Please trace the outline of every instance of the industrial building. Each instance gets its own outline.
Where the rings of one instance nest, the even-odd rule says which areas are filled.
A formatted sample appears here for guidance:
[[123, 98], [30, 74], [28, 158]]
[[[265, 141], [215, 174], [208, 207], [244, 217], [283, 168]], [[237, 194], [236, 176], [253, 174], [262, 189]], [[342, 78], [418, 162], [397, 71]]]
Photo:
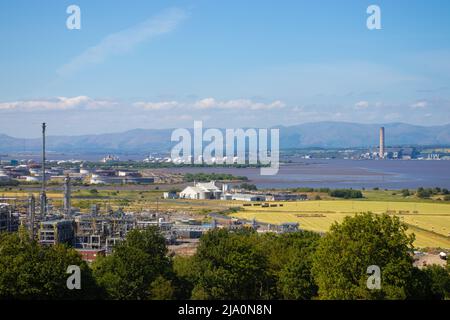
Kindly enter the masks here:
[[173, 228], [173, 232], [174, 232], [177, 238], [186, 239], [197, 239], [199, 238], [205, 233], [211, 229], [211, 225], [175, 225]]
[[299, 224], [294, 222], [287, 222], [285, 223], [281, 223], [278, 228], [280, 233], [288, 233], [295, 232], [299, 231]]
[[178, 197], [178, 196], [177, 192], [171, 191], [167, 192], [164, 192], [163, 194], [163, 198], [166, 199], [177, 199]]
[[135, 172], [120, 171], [110, 170], [98, 170], [91, 174], [90, 184], [150, 184], [154, 183], [154, 177], [142, 177], [139, 173]]
[[75, 249], [81, 256], [83, 260], [89, 263], [91, 263], [95, 261], [98, 257], [107, 255], [105, 249], [81, 249], [77, 248], [79, 249]]
[[136, 220], [131, 216], [124, 216], [114, 215], [110, 216], [96, 215], [79, 215], [74, 217], [75, 227], [75, 247], [85, 249], [104, 249], [108, 252], [112, 251], [112, 247], [123, 239], [129, 231], [135, 228]]
[[10, 181], [10, 177], [2, 171], [0, 171], [0, 183], [10, 182], [8, 181]]
[[3, 232], [13, 232], [18, 231], [19, 221], [19, 216], [18, 214], [13, 212], [12, 208], [9, 204], [5, 203], [0, 203], [0, 233]]
[[184, 190], [180, 192], [179, 196], [174, 192], [168, 193], [164, 193], [164, 199], [175, 199], [178, 197], [182, 199], [187, 199], [202, 200], [213, 199], [230, 200], [256, 202], [267, 201], [296, 201], [307, 200], [307, 195], [303, 194], [287, 193], [274, 193], [262, 194], [257, 192], [235, 189], [230, 190], [229, 185], [225, 183], [220, 188], [214, 180], [207, 183], [194, 183], [194, 186], [187, 186]]
[[74, 239], [74, 224], [73, 220], [59, 219], [61, 220], [54, 220], [44, 221], [40, 222], [40, 227], [38, 231], [38, 239], [39, 243], [43, 245], [47, 245], [64, 244], [73, 245]]
[[245, 201], [266, 201], [266, 197], [265, 195], [251, 194], [235, 193], [230, 195], [232, 200]]
[[195, 199], [199, 200], [210, 199], [220, 199], [222, 194], [222, 190], [217, 186], [215, 180], [207, 183], [194, 183], [194, 186], [187, 186], [184, 190], [180, 192], [180, 198], [185, 199]]

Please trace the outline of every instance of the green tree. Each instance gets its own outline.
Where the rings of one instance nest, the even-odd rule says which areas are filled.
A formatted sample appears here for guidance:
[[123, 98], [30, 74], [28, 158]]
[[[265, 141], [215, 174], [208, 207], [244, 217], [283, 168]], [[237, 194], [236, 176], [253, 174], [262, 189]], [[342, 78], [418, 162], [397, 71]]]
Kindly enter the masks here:
[[[404, 299], [412, 294], [409, 290], [408, 284], [412, 277], [413, 270], [411, 254], [413, 247], [414, 236], [406, 234], [407, 227], [396, 217], [391, 217], [387, 215], [377, 215], [370, 213], [358, 214], [353, 217], [346, 217], [341, 224], [336, 223], [332, 225], [329, 231], [320, 241], [313, 258], [313, 274], [319, 289], [319, 297], [325, 299]], [[380, 266], [381, 272], [381, 290], [369, 290], [366, 285], [368, 277], [367, 268], [372, 265]]]
[[137, 300], [146, 299], [151, 296], [151, 284], [160, 276], [168, 278], [171, 274], [171, 262], [167, 255], [167, 248], [165, 244], [165, 240], [157, 228], [152, 227], [143, 231], [137, 230], [131, 231], [123, 242], [115, 247], [113, 253], [106, 257], [99, 258], [93, 265], [93, 271], [98, 283], [105, 289], [110, 299], [118, 299]]
[[450, 267], [445, 268], [437, 265], [432, 265], [422, 270], [427, 275], [427, 281], [430, 285], [430, 292], [431, 290], [430, 298], [439, 300], [442, 299], [450, 299]]
[[410, 191], [408, 189], [405, 189], [401, 190], [401, 193], [403, 197], [407, 197], [411, 195]]
[[338, 189], [334, 190], [330, 190], [329, 192], [329, 195], [333, 197], [349, 199], [356, 198], [363, 198], [363, 196], [362, 192], [358, 190], [348, 189]]
[[176, 294], [178, 298], [183, 299], [187, 299], [191, 298], [194, 287], [197, 282], [198, 276], [201, 272], [198, 270], [198, 265], [195, 261], [195, 257], [175, 256], [173, 260], [173, 269], [176, 276]]
[[251, 191], [257, 191], [257, 186], [255, 184], [243, 183], [238, 186], [241, 189]]
[[316, 248], [320, 235], [316, 233], [304, 231], [294, 233], [282, 234], [267, 233], [262, 235], [250, 230], [229, 231], [223, 230], [214, 230], [201, 238], [199, 247], [196, 254], [192, 257], [177, 257], [174, 261], [174, 268], [181, 285], [186, 292], [191, 292], [191, 298], [196, 299], [311, 299], [316, 295], [317, 289], [311, 271], [312, 255]]
[[172, 284], [172, 281], [164, 278], [165, 277], [159, 276], [151, 283], [150, 290], [150, 299], [155, 300], [170, 300], [174, 299], [175, 294], [175, 290]]
[[295, 256], [284, 266], [279, 275], [278, 286], [281, 298], [293, 300], [307, 300], [313, 298], [317, 293], [317, 287], [312, 276], [310, 262], [305, 257]]
[[311, 272], [312, 256], [316, 249], [320, 235], [309, 231], [299, 231], [301, 232], [282, 234], [278, 235], [272, 234], [265, 234], [259, 237], [257, 242], [261, 247], [268, 261], [268, 272], [270, 279], [273, 283], [274, 289], [271, 293], [270, 299], [310, 299], [317, 295], [317, 287], [315, 283]]
[[[0, 299], [8, 298], [9, 299], [90, 299], [102, 297], [101, 292], [92, 276], [91, 270], [76, 251], [63, 245], [58, 245], [50, 247], [45, 247], [40, 245], [35, 241], [31, 240], [27, 233], [22, 230], [18, 233], [4, 234], [0, 234]], [[81, 275], [81, 289], [68, 290], [66, 282], [70, 274], [66, 274], [69, 265], [75, 265], [80, 267]]]
[[267, 278], [266, 265], [266, 260], [263, 253], [254, 245], [254, 234], [250, 232], [231, 232], [224, 230], [213, 230], [204, 235], [201, 240], [194, 259], [199, 271], [198, 277], [192, 293], [192, 298], [197, 299], [261, 299], [266, 297], [268, 289], [266, 283]]
[[422, 187], [421, 187], [417, 189], [416, 193], [417, 197], [422, 198], [431, 198], [429, 197], [433, 194], [432, 193], [430, 189], [425, 189]]

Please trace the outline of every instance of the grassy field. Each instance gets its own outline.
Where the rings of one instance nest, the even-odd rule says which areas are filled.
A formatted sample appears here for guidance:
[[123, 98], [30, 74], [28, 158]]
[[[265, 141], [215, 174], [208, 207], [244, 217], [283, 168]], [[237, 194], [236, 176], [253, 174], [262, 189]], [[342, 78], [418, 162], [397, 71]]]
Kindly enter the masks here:
[[[163, 199], [163, 191], [157, 190], [144, 190], [140, 191], [134, 190], [124, 190], [110, 189], [104, 190], [93, 187], [91, 190], [78, 190], [75, 187], [72, 192], [72, 206], [80, 209], [80, 211], [85, 213], [90, 212], [92, 204], [99, 204], [101, 212], [106, 210], [108, 206], [115, 210], [121, 207], [126, 211], [138, 212], [144, 210], [177, 211], [203, 215], [213, 211], [215, 212], [227, 210], [231, 206], [240, 205], [235, 203], [231, 204], [226, 202], [219, 201], [199, 200], [169, 200]], [[0, 198], [14, 198], [18, 199], [17, 204], [26, 205], [26, 200], [30, 192], [18, 190], [0, 190]], [[62, 207], [62, 200], [63, 196], [62, 192], [47, 192], [47, 196], [50, 200], [51, 204], [56, 207]], [[39, 191], [33, 191], [32, 194], [39, 200]], [[91, 192], [92, 189], [98, 190], [96, 192]]]
[[[409, 232], [414, 232], [416, 239], [415, 246], [420, 247], [435, 247], [450, 248], [450, 203], [433, 199], [420, 199], [414, 196], [404, 197], [398, 191], [372, 190], [363, 191], [364, 199], [352, 200], [339, 200], [330, 198], [327, 194], [308, 193], [309, 199], [314, 199], [317, 194], [324, 200], [314, 200], [295, 202], [279, 202], [282, 206], [264, 208], [259, 206], [243, 206], [244, 202], [234, 201], [204, 200], [166, 200], [162, 199], [162, 190], [118, 190], [117, 188], [92, 190], [86, 189], [81, 190], [74, 187], [72, 194], [72, 205], [81, 209], [82, 212], [89, 212], [92, 204], [99, 204], [101, 212], [105, 212], [108, 207], [115, 209], [121, 207], [128, 211], [137, 212], [143, 210], [156, 210], [171, 212], [185, 212], [191, 214], [198, 214], [200, 218], [210, 212], [217, 212], [224, 211], [232, 207], [238, 207], [242, 210], [232, 216], [250, 220], [254, 218], [259, 221], [275, 224], [279, 224], [283, 222], [298, 222], [303, 229], [321, 232], [327, 231], [332, 223], [342, 221], [346, 216], [361, 212], [387, 213], [393, 215], [399, 216], [401, 220], [409, 226]], [[28, 192], [20, 189], [2, 189], [0, 193], [0, 197], [26, 199]], [[55, 207], [62, 207], [62, 191], [52, 191], [47, 194]], [[37, 199], [39, 194], [37, 189], [34, 194]]]
[[273, 207], [265, 208], [257, 206], [245, 207], [239, 212], [232, 215], [235, 217], [250, 220], [254, 218], [259, 221], [274, 224], [279, 224], [285, 222], [298, 222], [301, 228], [307, 230], [323, 232], [328, 230], [332, 223], [337, 222], [341, 222], [345, 216], [352, 215], [359, 212], [387, 213], [391, 215], [396, 215], [409, 226], [409, 232], [414, 232], [416, 239], [415, 245], [418, 247], [435, 247], [450, 248], [450, 204], [446, 203], [428, 202], [418, 202], [408, 201], [390, 202], [371, 200], [327, 200], [323, 201], [288, 202], [283, 203], [283, 207]]

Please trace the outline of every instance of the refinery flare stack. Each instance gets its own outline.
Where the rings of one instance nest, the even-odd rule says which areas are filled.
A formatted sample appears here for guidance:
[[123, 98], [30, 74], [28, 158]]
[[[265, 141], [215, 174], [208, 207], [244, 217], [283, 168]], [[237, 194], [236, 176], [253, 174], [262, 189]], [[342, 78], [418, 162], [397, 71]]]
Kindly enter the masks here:
[[41, 216], [45, 217], [47, 209], [47, 205], [46, 186], [46, 171], [45, 164], [46, 160], [45, 151], [45, 139], [46, 123], [42, 123], [42, 188], [40, 198], [40, 202]]

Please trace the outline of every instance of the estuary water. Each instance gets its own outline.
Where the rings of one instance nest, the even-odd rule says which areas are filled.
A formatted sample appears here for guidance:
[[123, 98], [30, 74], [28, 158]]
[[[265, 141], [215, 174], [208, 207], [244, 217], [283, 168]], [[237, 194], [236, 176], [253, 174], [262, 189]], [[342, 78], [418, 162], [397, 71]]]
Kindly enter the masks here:
[[186, 167], [167, 169], [172, 172], [189, 173], [205, 172], [228, 173], [235, 175], [247, 176], [251, 183], [255, 184], [260, 188], [283, 188], [306, 187], [352, 188], [357, 189], [378, 187], [382, 189], [401, 189], [406, 188], [415, 189], [419, 187], [438, 187], [450, 189], [450, 161], [412, 160], [317, 160], [303, 160], [292, 163], [281, 164], [277, 175], [269, 176], [261, 176], [259, 168], [190, 168]]

